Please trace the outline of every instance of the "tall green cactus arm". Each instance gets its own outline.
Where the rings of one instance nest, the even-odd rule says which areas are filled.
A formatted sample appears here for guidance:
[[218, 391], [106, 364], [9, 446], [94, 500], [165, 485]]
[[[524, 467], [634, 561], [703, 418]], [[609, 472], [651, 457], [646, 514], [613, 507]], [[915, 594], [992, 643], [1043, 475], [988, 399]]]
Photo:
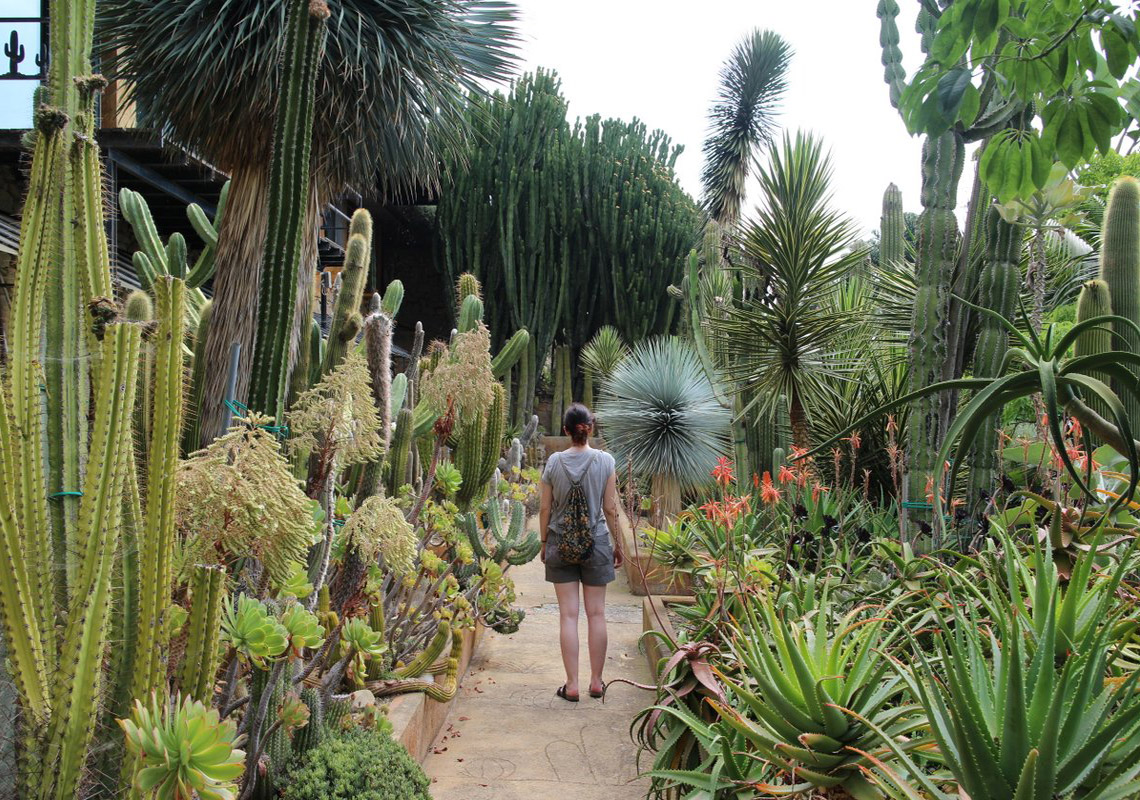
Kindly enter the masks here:
[[381, 311], [394, 319], [397, 315], [403, 302], [405, 290], [402, 282], [398, 279], [390, 282], [384, 293], [381, 304]]
[[[1111, 189], [1105, 213], [1102, 236], [1099, 278], [1107, 284], [1114, 314], [1133, 323], [1140, 323], [1140, 182], [1130, 176], [1121, 176]], [[1140, 336], [1125, 322], [1114, 323], [1114, 349], [1140, 353]], [[1140, 402], [1132, 398], [1131, 392], [1123, 391], [1119, 379], [1112, 383], [1113, 390], [1122, 398], [1129, 420], [1140, 420]]]
[[[353, 221], [360, 230], [369, 232], [367, 236], [362, 232], [351, 235], [348, 242], [343, 270], [340, 277], [341, 283], [337, 297], [321, 367], [322, 376], [328, 374], [340, 363], [360, 332], [363, 324], [361, 313], [364, 285], [367, 279], [371, 248], [371, 218], [366, 209], [358, 209], [353, 216]], [[356, 220], [367, 217], [367, 225]]]
[[181, 347], [185, 327], [184, 303], [186, 288], [182, 281], [165, 276], [155, 283], [158, 326], [154, 340], [153, 416], [150, 441], [144, 530], [139, 545], [140, 576], [142, 580], [136, 656], [132, 682], [132, 698], [147, 697], [153, 691], [160, 691], [165, 682], [165, 654], [166, 648], [164, 615], [170, 602], [175, 498], [183, 399], [183, 365]]
[[89, 467], [84, 485], [76, 541], [81, 554], [74, 592], [75, 603], [69, 611], [59, 653], [59, 673], [53, 677], [54, 697], [41, 797], [71, 798], [75, 795], [98, 710], [98, 698], [106, 643], [106, 626], [110, 606], [112, 569], [116, 544], [120, 533], [126, 454], [132, 443], [130, 423], [137, 377], [140, 336], [138, 325], [113, 324], [106, 330], [97, 384], [91, 448], [101, 458]]
[[456, 465], [464, 477], [456, 496], [460, 508], [466, 508], [482, 493], [493, 474], [501, 454], [505, 424], [505, 390], [501, 384], [496, 383], [493, 388], [494, 398], [487, 411], [462, 424], [454, 457]]
[[305, 217], [310, 197], [310, 163], [316, 78], [324, 44], [329, 7], [323, 0], [290, 0], [282, 70], [282, 90], [276, 118], [269, 195], [270, 215], [259, 294], [257, 329], [249, 395], [249, 407], [279, 419], [283, 417], [288, 380], [290, 348]]
[[395, 676], [400, 679], [417, 678], [425, 674], [443, 651], [451, 638], [451, 626], [447, 620], [441, 620], [432, 639], [424, 649], [408, 664], [395, 670]]
[[166, 248], [162, 243], [146, 200], [142, 195], [124, 186], [119, 192], [119, 207], [123, 216], [131, 226], [142, 252], [148, 260], [151, 268], [146, 274], [140, 273], [140, 278], [144, 279], [144, 288], [149, 290], [154, 274], [169, 274]]
[[880, 231], [880, 264], [902, 264], [905, 257], [904, 240], [905, 223], [901, 192], [895, 184], [891, 183], [884, 192]]
[[[949, 131], [937, 137], [924, 142], [921, 199], [923, 210], [919, 218], [919, 243], [916, 267], [916, 290], [911, 337], [908, 345], [909, 371], [909, 392], [936, 383], [941, 379], [947, 349], [946, 334], [947, 297], [950, 277], [958, 254], [959, 236], [954, 210], [958, 183], [964, 168], [964, 146], [961, 133]], [[905, 508], [913, 512], [907, 515], [930, 528], [934, 527], [932, 513], [926, 506], [927, 482], [932, 480], [937, 487], [942, 479], [942, 465], [936, 463], [941, 442], [940, 402], [935, 395], [915, 401], [908, 418], [909, 460], [903, 500]]]
[[212, 701], [214, 680], [218, 666], [220, 628], [223, 597], [225, 593], [225, 569], [219, 566], [197, 565], [191, 578], [192, 594], [192, 605], [189, 620], [189, 632], [179, 678], [182, 694], [208, 704]]
[[[1020, 274], [1019, 261], [1023, 234], [1022, 227], [1004, 221], [994, 206], [987, 211], [986, 226], [987, 258], [978, 285], [978, 303], [1007, 319], [1013, 316], [1019, 296]], [[996, 477], [998, 438], [1000, 415], [995, 415], [982, 426], [975, 444], [970, 477], [970, 503], [973, 508], [979, 502], [982, 492], [992, 492]], [[1008, 332], [1002, 323], [990, 315], [982, 315], [979, 321], [980, 329], [974, 353], [974, 375], [978, 377], [999, 377], [1002, 371], [1008, 347]]]
[[187, 209], [187, 214], [192, 226], [203, 242], [204, 246], [195, 264], [190, 270], [186, 278], [187, 285], [191, 288], [199, 288], [214, 275], [216, 264], [216, 252], [218, 239], [224, 219], [224, 214], [230, 187], [228, 179], [222, 187], [213, 220], [196, 204], [192, 203]]
[[[1078, 299], [1077, 310], [1077, 322], [1114, 314], [1108, 284], [1102, 280], [1096, 279], [1084, 282]], [[1113, 331], [1107, 326], [1089, 328], [1079, 336], [1075, 343], [1075, 355], [1079, 357], [1096, 355], [1113, 350]], [[1102, 417], [1107, 419], [1111, 416], [1108, 407], [1097, 398], [1091, 396], [1087, 401], [1090, 408]], [[1090, 376], [1110, 386], [1111, 380], [1109, 375], [1095, 371]]]
[[206, 365], [205, 349], [213, 310], [213, 301], [207, 301], [201, 309], [195, 335], [189, 397], [187, 401], [187, 419], [185, 423], [182, 438], [182, 448], [185, 455], [198, 449], [199, 435], [199, 420], [202, 410], [206, 379], [205, 373]]
[[899, 46], [900, 40], [897, 19], [900, 10], [896, 0], [880, 0], [876, 12], [880, 22], [880, 45], [882, 49], [882, 62], [884, 69], [884, 79], [889, 87], [891, 105], [898, 109], [900, 97], [905, 86], [906, 73], [902, 63], [902, 53]]

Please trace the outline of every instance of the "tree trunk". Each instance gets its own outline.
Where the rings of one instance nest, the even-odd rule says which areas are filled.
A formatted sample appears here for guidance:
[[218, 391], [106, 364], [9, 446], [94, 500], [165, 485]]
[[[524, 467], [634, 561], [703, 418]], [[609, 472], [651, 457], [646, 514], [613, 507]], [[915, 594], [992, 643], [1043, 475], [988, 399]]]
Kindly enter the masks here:
[[811, 432], [805, 409], [798, 392], [792, 391], [789, 401], [789, 414], [793, 443], [797, 449], [811, 450]]
[[213, 287], [213, 306], [205, 352], [205, 386], [199, 411], [199, 446], [204, 447], [227, 429], [231, 414], [224, 404], [231, 343], [240, 342], [241, 350], [234, 400], [244, 402], [248, 392], [262, 260], [268, 221], [268, 172], [266, 164], [249, 164], [235, 169], [231, 176], [231, 186], [217, 248], [217, 264]]
[[653, 506], [651, 524], [659, 530], [665, 527], [681, 512], [681, 491], [679, 483], [675, 477], [664, 474], [653, 475], [651, 487]]

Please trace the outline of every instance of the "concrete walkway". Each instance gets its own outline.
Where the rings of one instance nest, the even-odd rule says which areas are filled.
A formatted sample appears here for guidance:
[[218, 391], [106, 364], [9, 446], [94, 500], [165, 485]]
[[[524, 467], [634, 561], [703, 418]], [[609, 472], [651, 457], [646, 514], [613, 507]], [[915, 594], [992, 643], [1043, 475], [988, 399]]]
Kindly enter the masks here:
[[[611, 688], [604, 703], [585, 694], [589, 673], [584, 611], [580, 620], [580, 679], [583, 691], [581, 702], [574, 704], [558, 699], [553, 692], [565, 681], [558, 646], [558, 622], [556, 598], [552, 586], [543, 581], [543, 565], [538, 560], [509, 572], [516, 584], [517, 603], [528, 612], [518, 633], [508, 636], [487, 632], [475, 656], [443, 732], [424, 763], [434, 800], [636, 800], [645, 797], [647, 780], [636, 780], [636, 749], [628, 734], [633, 715], [651, 700], [653, 695], [623, 684]], [[605, 678], [625, 677], [645, 684], [650, 681], [646, 661], [636, 645], [642, 628], [640, 599], [629, 594], [624, 574], [620, 574], [607, 593], [609, 641]]]

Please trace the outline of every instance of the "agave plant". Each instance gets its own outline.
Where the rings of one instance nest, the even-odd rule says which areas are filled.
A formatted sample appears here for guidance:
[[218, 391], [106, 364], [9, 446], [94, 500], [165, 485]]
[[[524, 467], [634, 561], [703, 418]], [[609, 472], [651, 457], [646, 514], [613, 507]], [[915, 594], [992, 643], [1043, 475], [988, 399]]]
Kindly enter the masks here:
[[[877, 763], [864, 769], [893, 798], [931, 797], [940, 800], [969, 796], [973, 800], [1053, 800], [1060, 797], [1079, 797], [1086, 800], [1135, 797], [1140, 790], [1140, 671], [1124, 677], [1112, 676], [1109, 667], [1114, 651], [1110, 639], [1121, 610], [1110, 612], [1111, 591], [1096, 606], [1100, 623], [1077, 628], [1068, 624], [1080, 608], [1073, 595], [1063, 596], [1055, 581], [1045, 585], [1033, 621], [1026, 621], [1025, 604], [1013, 586], [1014, 599], [984, 605], [988, 618], [983, 624], [965, 581], [956, 581], [948, 606], [933, 610], [938, 620], [932, 654], [916, 647], [912, 664], [898, 668], [910, 691], [927, 712], [937, 751], [924, 754], [943, 768], [933, 773], [914, 761], [889, 731], [869, 721], [898, 762], [893, 768]], [[1058, 643], [1068, 637], [1072, 645], [1059, 655]], [[948, 793], [943, 788], [951, 780], [959, 791]]]
[[745, 737], [751, 756], [771, 766], [771, 778], [753, 788], [781, 796], [842, 791], [859, 800], [881, 796], [864, 774], [881, 731], [892, 738], [901, 752], [927, 744], [925, 736], [911, 736], [928, 724], [922, 709], [906, 701], [904, 680], [894, 674], [888, 653], [900, 638], [902, 626], [887, 629], [888, 618], [882, 611], [860, 606], [840, 616], [828, 602], [797, 619], [790, 619], [767, 602], [744, 606], [748, 628], [735, 630], [732, 648], [741, 668], [737, 679], [724, 679], [735, 702], [731, 704], [710, 700], [722, 720]]
[[661, 337], [642, 342], [617, 367], [603, 386], [598, 411], [606, 427], [610, 446], [620, 464], [629, 462], [635, 475], [652, 477], [659, 515], [674, 516], [680, 511], [681, 490], [706, 484], [717, 460], [727, 449], [730, 412], [721, 406], [694, 350], [680, 338]]
[[168, 709], [153, 693], [147, 706], [136, 700], [129, 719], [118, 720], [126, 736], [127, 749], [139, 756], [135, 785], [145, 798], [161, 800], [234, 800], [237, 779], [244, 770], [245, 753], [240, 749], [234, 721], [220, 720], [218, 711], [190, 698], [178, 698]]

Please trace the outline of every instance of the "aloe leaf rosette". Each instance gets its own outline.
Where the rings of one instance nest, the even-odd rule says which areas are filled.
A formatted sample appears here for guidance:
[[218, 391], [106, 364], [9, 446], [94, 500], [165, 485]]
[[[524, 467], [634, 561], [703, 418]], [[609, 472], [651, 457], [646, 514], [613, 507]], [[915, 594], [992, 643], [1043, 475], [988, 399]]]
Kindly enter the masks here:
[[222, 615], [222, 635], [227, 644], [234, 649], [240, 659], [263, 669], [267, 663], [282, 655], [290, 645], [290, 630], [271, 616], [265, 604], [242, 593], [235, 602], [227, 599]]
[[153, 693], [148, 704], [136, 700], [129, 718], [118, 720], [125, 734], [127, 748], [138, 756], [139, 768], [135, 777], [135, 786], [147, 798], [168, 800], [234, 800], [236, 787], [235, 781], [243, 774], [245, 753], [238, 748], [240, 742], [234, 721], [220, 719], [218, 711], [190, 698], [181, 698], [167, 709]]

